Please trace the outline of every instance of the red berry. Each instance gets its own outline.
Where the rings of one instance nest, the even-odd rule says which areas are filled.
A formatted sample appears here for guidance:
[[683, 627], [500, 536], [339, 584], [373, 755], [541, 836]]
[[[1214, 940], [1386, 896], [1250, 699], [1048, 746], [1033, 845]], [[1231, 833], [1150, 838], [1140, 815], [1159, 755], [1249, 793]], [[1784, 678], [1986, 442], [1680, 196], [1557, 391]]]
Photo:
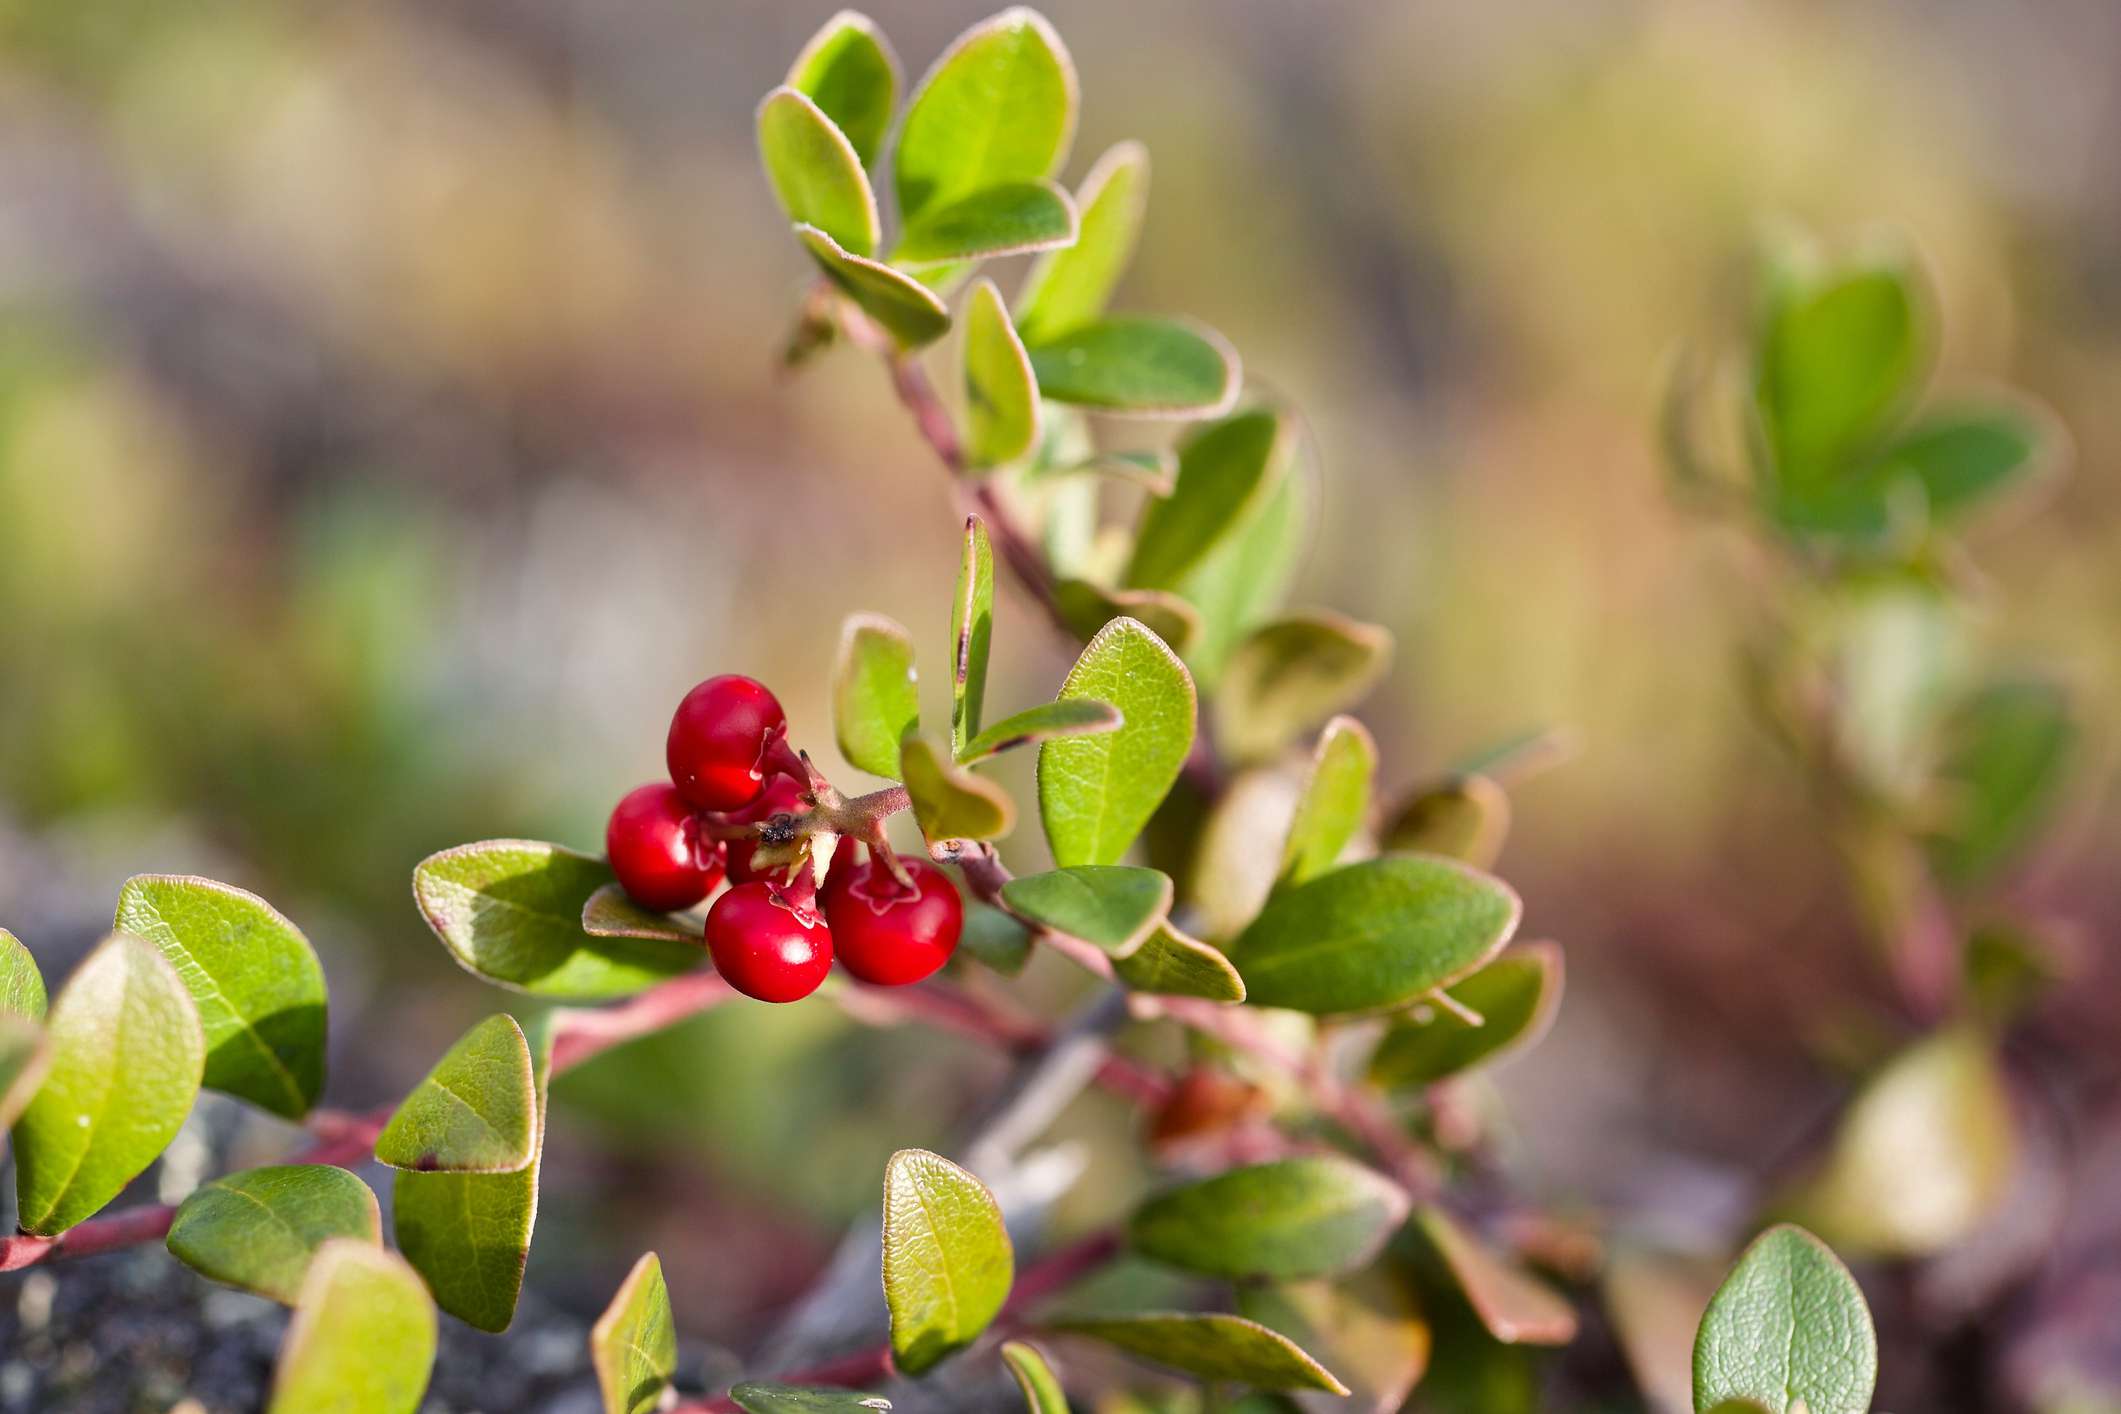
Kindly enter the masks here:
[[662, 913], [691, 907], [704, 899], [722, 876], [722, 861], [717, 843], [700, 835], [695, 812], [671, 785], [651, 782], [628, 793], [613, 810], [607, 826], [606, 845], [610, 865], [627, 894], [643, 907]]
[[[805, 809], [803, 798], [805, 787], [786, 775], [779, 775], [769, 783], [756, 801], [728, 815], [729, 823], [740, 825], [759, 824], [775, 815], [797, 813]], [[731, 840], [728, 847], [727, 871], [731, 883], [742, 883], [767, 876], [779, 870], [754, 868], [751, 855], [758, 846], [754, 840]]]
[[721, 675], [702, 682], [688, 693], [675, 712], [667, 740], [667, 763], [672, 781], [687, 800], [701, 810], [730, 811], [751, 803], [760, 793], [786, 729], [785, 713], [773, 695], [755, 679], [738, 675]]
[[830, 970], [834, 954], [833, 937], [824, 919], [807, 907], [794, 902], [771, 884], [756, 881], [736, 886], [723, 894], [709, 912], [704, 931], [716, 970], [737, 991], [765, 1002], [792, 1002], [815, 991]]
[[913, 883], [910, 889], [895, 878], [875, 855], [859, 865], [850, 858], [835, 863], [822, 894], [826, 916], [832, 930], [842, 966], [861, 981], [894, 987], [920, 981], [938, 970], [954, 952], [962, 932], [963, 904], [955, 887], [939, 868], [918, 859], [901, 861]]

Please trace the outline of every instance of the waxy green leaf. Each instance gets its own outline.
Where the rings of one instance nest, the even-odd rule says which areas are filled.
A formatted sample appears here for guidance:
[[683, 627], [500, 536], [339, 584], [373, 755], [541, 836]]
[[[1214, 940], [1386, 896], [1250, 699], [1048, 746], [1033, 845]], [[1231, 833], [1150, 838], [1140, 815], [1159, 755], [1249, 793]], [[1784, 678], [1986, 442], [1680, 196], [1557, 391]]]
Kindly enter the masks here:
[[1366, 1265], [1407, 1218], [1411, 1200], [1400, 1186], [1371, 1169], [1337, 1155], [1315, 1155], [1241, 1167], [1165, 1191], [1138, 1208], [1129, 1225], [1129, 1241], [1143, 1256], [1200, 1274], [1231, 1279], [1293, 1280], [1341, 1275]]
[[1772, 1414], [1791, 1414], [1800, 1404], [1811, 1414], [1866, 1414], [1877, 1378], [1877, 1337], [1868, 1308], [1850, 1272], [1821, 1241], [1799, 1227], [1785, 1224], [1768, 1229], [1748, 1248], [1710, 1302], [1697, 1334], [1693, 1358], [1695, 1407], [1704, 1411], [1730, 1400], [1753, 1400]]
[[1002, 1309], [1014, 1277], [1013, 1249], [993, 1195], [974, 1176], [932, 1152], [908, 1148], [893, 1155], [886, 1167], [883, 1218], [883, 1277], [895, 1364], [901, 1373], [916, 1377], [977, 1338]]
[[592, 1329], [589, 1343], [605, 1414], [648, 1414], [657, 1408], [677, 1366], [677, 1341], [666, 1283], [656, 1253], [648, 1252], [639, 1259]]
[[1945, 756], [1938, 769], [1943, 824], [1931, 840], [1931, 855], [1940, 873], [1954, 883], [1974, 882], [1991, 874], [2033, 839], [2051, 812], [2067, 780], [2079, 732], [2067, 692], [2053, 683], [2029, 677], [1999, 681], [1982, 689], [1945, 724]]
[[1509, 800], [1502, 786], [1487, 776], [1474, 774], [1455, 777], [1429, 785], [1413, 794], [1400, 806], [1382, 833], [1382, 847], [1389, 852], [1435, 854], [1458, 859], [1481, 869], [1491, 868], [1501, 851], [1511, 818]]
[[1279, 878], [1288, 885], [1301, 884], [1332, 869], [1360, 830], [1368, 810], [1377, 757], [1376, 744], [1366, 728], [1353, 717], [1340, 716], [1330, 720], [1322, 732], [1285, 842]]
[[911, 636], [901, 625], [879, 614], [858, 613], [849, 617], [844, 625], [834, 677], [834, 724], [836, 741], [843, 756], [860, 770], [893, 779], [899, 777], [901, 741], [918, 727], [917, 679]]
[[1073, 1319], [1055, 1323], [1056, 1329], [1105, 1342], [1142, 1359], [1207, 1380], [1230, 1382], [1268, 1390], [1320, 1389], [1342, 1396], [1350, 1392], [1339, 1379], [1286, 1337], [1254, 1321], [1221, 1313], [1151, 1312], [1119, 1317]]
[[1039, 437], [1039, 399], [1029, 360], [994, 284], [984, 278], [974, 285], [965, 313], [964, 374], [967, 426], [964, 449], [968, 467], [982, 469], [1016, 461], [1029, 453]]
[[730, 1389], [730, 1399], [748, 1414], [855, 1414], [859, 1411], [890, 1411], [892, 1402], [880, 1396], [834, 1386], [803, 1386], [764, 1382], [743, 1382]]
[[1180, 591], [1198, 613], [1199, 632], [1186, 652], [1188, 662], [1205, 687], [1217, 683], [1232, 650], [1245, 635], [1280, 604], [1293, 577], [1310, 524], [1309, 462], [1291, 450], [1289, 466], [1271, 496], [1239, 525], [1231, 529], [1188, 575]]
[[934, 842], [947, 839], [993, 840], [1005, 836], [1015, 827], [1015, 802], [1000, 786], [952, 763], [934, 744], [922, 737], [911, 737], [902, 746], [903, 779], [924, 838]]
[[952, 739], [953, 755], [962, 755], [968, 742], [979, 733], [983, 714], [983, 700], [991, 646], [994, 591], [994, 562], [988, 531], [977, 515], [967, 517], [952, 610], [953, 674]]
[[11, 1012], [0, 1011], [0, 1130], [12, 1126], [34, 1096], [48, 1071], [51, 1056], [42, 1028], [34, 1019]]
[[1048, 741], [1041, 747], [1038, 768], [1040, 814], [1056, 865], [1118, 864], [1171, 788], [1192, 746], [1197, 703], [1190, 674], [1169, 647], [1141, 623], [1123, 616], [1106, 625], [1087, 645], [1061, 687], [1059, 699], [1086, 698], [1110, 703], [1122, 713], [1123, 725], [1102, 735]]
[[436, 1311], [417, 1274], [400, 1258], [367, 1241], [341, 1238], [326, 1242], [312, 1259], [281, 1348], [267, 1414], [414, 1414], [428, 1385], [438, 1337]]
[[1785, 507], [1794, 511], [1823, 487], [1828, 490], [1848, 459], [1875, 443], [1908, 400], [1926, 369], [1928, 347], [1910, 274], [1896, 265], [1872, 265], [1794, 284], [1774, 302], [1760, 347], [1756, 394]]
[[1253, 1004], [1329, 1015], [1375, 1011], [1406, 1005], [1438, 987], [1447, 986], [1486, 963], [1513, 934], [1522, 908], [1516, 895], [1501, 881], [1454, 862], [1428, 857], [1388, 857], [1349, 865], [1274, 896], [1232, 948]]
[[762, 160], [779, 202], [793, 224], [815, 228], [830, 237], [846, 254], [863, 257], [874, 255], [880, 239], [880, 222], [876, 203], [861, 158], [848, 138], [809, 96], [785, 85], [770, 92], [757, 111], [757, 135]]
[[1484, 1328], [1497, 1340], [1507, 1344], [1564, 1345], [1574, 1339], [1578, 1323], [1574, 1308], [1564, 1296], [1508, 1259], [1490, 1249], [1439, 1208], [1426, 1204], [1416, 1215], [1416, 1225], [1439, 1256]]
[[1179, 931], [1167, 920], [1157, 926], [1137, 949], [1114, 960], [1115, 977], [1130, 990], [1147, 994], [1181, 996], [1234, 1005], [1247, 999], [1244, 981], [1237, 970], [1219, 949]]
[[120, 933], [103, 942], [83, 960], [51, 1005], [45, 1028], [50, 1058], [44, 1081], [22, 1111], [13, 1129], [19, 1226], [35, 1236], [53, 1236], [96, 1214], [162, 1153], [181, 1127], [200, 1088], [207, 1052], [195, 1002], [175, 970], [150, 943]]
[[1029, 1414], [1069, 1414], [1069, 1407], [1062, 1386], [1046, 1358], [1037, 1347], [1022, 1341], [1008, 1341], [1001, 1348], [1001, 1355], [1024, 1396]]
[[1236, 646], [1225, 668], [1216, 704], [1219, 741], [1239, 760], [1259, 760], [1273, 755], [1317, 722], [1359, 700], [1382, 675], [1391, 657], [1392, 637], [1388, 630], [1328, 612], [1290, 616], [1259, 627]]
[[894, 262], [905, 267], [932, 267], [1053, 249], [1074, 242], [1078, 218], [1073, 201], [1063, 189], [1048, 181], [1008, 183], [981, 189], [947, 204], [933, 207], [907, 226], [893, 255]]
[[969, 765], [1019, 747], [1065, 737], [1083, 736], [1112, 731], [1124, 724], [1121, 712], [1109, 704], [1088, 699], [1067, 699], [1024, 710], [992, 725], [959, 750], [959, 765]]
[[1529, 1046], [1547, 1031], [1560, 1002], [1564, 977], [1561, 948], [1552, 942], [1534, 942], [1506, 951], [1484, 967], [1446, 990], [1454, 1002], [1482, 1019], [1479, 1025], [1470, 1024], [1457, 1011], [1432, 1003], [1418, 1004], [1409, 1015], [1396, 1019], [1372, 1055], [1368, 1071], [1371, 1082], [1390, 1089], [1425, 1086], [1487, 1064]]
[[538, 1126], [538, 1106], [529, 1044], [514, 1017], [500, 1013], [481, 1022], [459, 1039], [398, 1107], [374, 1146], [376, 1160], [392, 1167], [421, 1171], [507, 1173], [522, 1169], [534, 1157]]
[[1013, 879], [1002, 887], [1001, 900], [1016, 914], [1058, 932], [1093, 944], [1114, 957], [1124, 957], [1139, 948], [1168, 914], [1175, 893], [1172, 879], [1155, 869], [1108, 865], [1072, 867]]
[[1289, 461], [1282, 419], [1268, 409], [1252, 409], [1198, 429], [1179, 447], [1179, 471], [1171, 495], [1146, 504], [1124, 581], [1135, 588], [1175, 590], [1228, 533], [1244, 522], [1272, 494]]
[[557, 845], [534, 841], [496, 840], [463, 845], [430, 856], [414, 869], [414, 895], [429, 925], [463, 967], [491, 982], [537, 995], [590, 999], [624, 996], [701, 964], [701, 950], [691, 941], [590, 935], [583, 928], [583, 912], [592, 894], [614, 880], [606, 863]]
[[1120, 415], [1189, 419], [1218, 417], [1232, 408], [1242, 382], [1241, 362], [1234, 348], [1216, 331], [1192, 321], [1145, 316], [1116, 316], [1085, 325], [1048, 341], [1027, 345], [1041, 393], [1051, 400]]
[[1110, 622], [1128, 617], [1145, 626], [1176, 653], [1183, 654], [1192, 642], [1200, 625], [1200, 616], [1191, 604], [1174, 594], [1159, 590], [1108, 589], [1082, 579], [1064, 579], [1056, 585], [1055, 598], [1062, 617], [1071, 629], [1086, 640], [1093, 638]]
[[32, 954], [10, 931], [0, 927], [0, 1012], [39, 1021], [44, 1018], [48, 1006], [46, 989], [41, 973]]
[[330, 1239], [347, 1239], [381, 1245], [379, 1205], [372, 1190], [351, 1172], [334, 1166], [300, 1164], [256, 1168], [221, 1177], [192, 1192], [176, 1210], [166, 1241], [169, 1251], [204, 1277], [294, 1305], [315, 1254]]
[[874, 163], [891, 123], [900, 81], [899, 64], [884, 35], [867, 16], [845, 9], [827, 21], [800, 52], [787, 75], [786, 84], [809, 97], [845, 135], [864, 166]]
[[826, 232], [812, 225], [797, 225], [795, 233], [816, 264], [837, 289], [904, 348], [917, 348], [941, 338], [950, 328], [949, 310], [941, 298], [921, 282], [887, 265], [846, 250]]
[[702, 926], [695, 920], [657, 913], [634, 902], [615, 881], [598, 888], [583, 905], [582, 929], [591, 936], [638, 938], [700, 946], [703, 934]]
[[1045, 19], [1029, 9], [1012, 8], [976, 25], [960, 36], [929, 70], [911, 98], [893, 159], [900, 218], [910, 227], [930, 210], [998, 184], [1041, 180], [1050, 177], [1063, 161], [1073, 132], [1077, 99], [1076, 77], [1067, 50]]
[[156, 945], [192, 993], [208, 1045], [204, 1085], [250, 1101], [286, 1118], [299, 1119], [314, 1105], [322, 1090], [325, 1070], [326, 988], [321, 966], [308, 941], [292, 923], [257, 896], [225, 884], [190, 876], [142, 875], [129, 879], [120, 891], [115, 927]]
[[1145, 209], [1149, 176], [1148, 152], [1139, 142], [1122, 142], [1107, 150], [1093, 166], [1075, 196], [1081, 222], [1074, 245], [1045, 255], [1031, 270], [1017, 302], [1018, 324], [1028, 342], [1049, 342], [1092, 323], [1102, 315], [1136, 248]]

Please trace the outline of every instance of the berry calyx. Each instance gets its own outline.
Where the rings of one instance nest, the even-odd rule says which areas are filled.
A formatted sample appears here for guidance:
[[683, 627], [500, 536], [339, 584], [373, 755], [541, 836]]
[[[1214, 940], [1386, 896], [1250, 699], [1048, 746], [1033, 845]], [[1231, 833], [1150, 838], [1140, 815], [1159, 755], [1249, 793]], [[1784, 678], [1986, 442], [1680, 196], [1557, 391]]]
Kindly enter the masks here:
[[721, 878], [723, 867], [720, 844], [700, 834], [696, 813], [672, 785], [651, 782], [628, 793], [615, 807], [607, 823], [606, 848], [610, 865], [626, 893], [640, 906], [658, 912], [670, 912], [691, 907], [703, 900]]
[[709, 912], [704, 932], [715, 969], [733, 988], [747, 996], [767, 1002], [792, 1002], [807, 996], [820, 985], [831, 968], [835, 941], [824, 917], [767, 882], [755, 881], [734, 886], [720, 897]]
[[[727, 815], [728, 823], [735, 825], [755, 825], [780, 814], [795, 814], [805, 809], [804, 785], [785, 775], [779, 775], [768, 783], [756, 801]], [[734, 884], [767, 877], [778, 871], [774, 866], [755, 866], [751, 857], [760, 844], [756, 839], [734, 839], [729, 842], [727, 850], [727, 871], [729, 880]]]
[[842, 966], [860, 980], [877, 985], [896, 986], [918, 982], [940, 969], [953, 953], [962, 933], [963, 905], [956, 888], [941, 870], [919, 859], [901, 861], [911, 883], [901, 882], [874, 853], [863, 863], [846, 856], [836, 861], [821, 895]]
[[732, 811], [755, 801], [785, 754], [786, 715], [773, 694], [755, 679], [740, 675], [719, 675], [697, 685], [685, 696], [674, 713], [667, 741], [666, 757], [671, 779], [684, 798], [701, 810]]

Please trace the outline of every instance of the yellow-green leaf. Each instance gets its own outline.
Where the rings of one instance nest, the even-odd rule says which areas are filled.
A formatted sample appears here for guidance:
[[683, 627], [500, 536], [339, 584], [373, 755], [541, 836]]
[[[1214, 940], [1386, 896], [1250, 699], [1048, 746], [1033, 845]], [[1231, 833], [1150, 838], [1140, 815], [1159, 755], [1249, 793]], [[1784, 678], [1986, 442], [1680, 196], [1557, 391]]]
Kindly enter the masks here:
[[1122, 713], [1110, 704], [1087, 699], [1066, 699], [1027, 709], [996, 723], [962, 746], [958, 757], [959, 765], [969, 765], [1020, 747], [1063, 737], [1091, 735], [1115, 730], [1123, 724]]
[[807, 95], [845, 135], [864, 165], [874, 164], [893, 116], [900, 79], [899, 64], [884, 35], [867, 16], [845, 9], [828, 20], [799, 53], [786, 78], [787, 85]]
[[0, 1130], [12, 1126], [35, 1095], [49, 1068], [50, 1052], [42, 1028], [34, 1019], [0, 1010]]
[[994, 560], [987, 529], [978, 516], [967, 516], [959, 570], [952, 606], [953, 671], [952, 754], [961, 755], [969, 741], [979, 733], [991, 643], [994, 590]]
[[434, 1306], [417, 1275], [402, 1259], [370, 1242], [340, 1237], [323, 1243], [312, 1260], [281, 1348], [267, 1414], [415, 1414], [427, 1386], [436, 1350], [438, 1324]]
[[31, 952], [8, 929], [0, 928], [0, 1012], [40, 1021], [45, 1017], [48, 1006], [46, 988], [40, 971]]
[[1071, 1319], [1054, 1323], [1059, 1330], [1099, 1340], [1148, 1361], [1211, 1381], [1234, 1383], [1267, 1390], [1323, 1390], [1340, 1396], [1350, 1393], [1338, 1378], [1288, 1338], [1250, 1319], [1221, 1313], [1147, 1312], [1127, 1316]]
[[666, 1283], [656, 1253], [646, 1253], [640, 1258], [591, 1330], [589, 1344], [606, 1414], [647, 1414], [658, 1407], [663, 1390], [669, 1385], [677, 1364], [677, 1341]]
[[897, 265], [922, 269], [1054, 249], [1074, 242], [1078, 218], [1073, 201], [1063, 189], [1048, 181], [1008, 183], [980, 189], [947, 204], [934, 207], [906, 227], [892, 258]]
[[[1388, 1088], [1408, 1088], [1428, 1085], [1492, 1062], [1531, 1045], [1547, 1030], [1559, 1005], [1564, 975], [1561, 947], [1551, 942], [1532, 942], [1506, 951], [1484, 967], [1446, 990], [1457, 1009], [1425, 1001], [1391, 1024], [1372, 1056], [1368, 1072], [1372, 1083]], [[1481, 1018], [1476, 1026], [1462, 1012]]]
[[983, 278], [974, 285], [965, 313], [964, 380], [967, 413], [966, 460], [969, 467], [981, 469], [1009, 463], [1025, 456], [1038, 441], [1040, 401], [1028, 358], [993, 282]]
[[1247, 999], [1244, 980], [1222, 951], [1184, 933], [1167, 920], [1157, 926], [1139, 947], [1114, 962], [1115, 977], [1131, 990], [1148, 994], [1181, 996], [1234, 1005]]
[[911, 98], [893, 159], [900, 218], [911, 226], [927, 211], [991, 186], [1049, 178], [1063, 161], [1073, 132], [1077, 94], [1075, 73], [1067, 50], [1046, 19], [1029, 9], [1012, 8], [976, 25], [960, 36], [928, 71]]
[[948, 839], [989, 840], [1005, 837], [1015, 826], [1015, 806], [1011, 796], [997, 784], [955, 764], [926, 738], [912, 737], [903, 742], [901, 763], [905, 785], [924, 838], [933, 842]]
[[1203, 1275], [1238, 1280], [1294, 1280], [1341, 1275], [1366, 1265], [1407, 1218], [1411, 1199], [1398, 1184], [1367, 1167], [1337, 1155], [1313, 1155], [1240, 1167], [1163, 1191], [1136, 1210], [1128, 1229], [1130, 1244], [1145, 1257]]
[[1810, 1414], [1867, 1414], [1876, 1383], [1878, 1354], [1876, 1331], [1861, 1291], [1847, 1269], [1823, 1243], [1802, 1229], [1785, 1223], [1767, 1230], [1748, 1248], [1710, 1302], [1697, 1334], [1693, 1358], [1695, 1407], [1707, 1411], [1731, 1400], [1751, 1400], [1771, 1414], [1792, 1414], [1801, 1407]]
[[376, 1140], [376, 1160], [393, 1167], [421, 1171], [507, 1173], [522, 1169], [534, 1156], [539, 1122], [531, 1054], [525, 1035], [513, 1017], [499, 1013], [473, 1027], [451, 1047], [420, 1084], [407, 1095]]
[[326, 1241], [342, 1238], [381, 1245], [380, 1211], [373, 1191], [350, 1171], [332, 1166], [299, 1164], [256, 1168], [221, 1177], [195, 1190], [177, 1209], [165, 1242], [170, 1252], [202, 1275], [291, 1305], [296, 1302], [313, 1257]]
[[879, 614], [858, 613], [849, 617], [843, 630], [834, 679], [834, 721], [836, 741], [845, 758], [860, 770], [893, 779], [899, 777], [901, 742], [918, 727], [917, 679], [911, 636], [901, 625]]
[[1197, 703], [1191, 678], [1173, 651], [1143, 624], [1123, 616], [1106, 625], [1085, 648], [1058, 693], [1060, 699], [1085, 698], [1107, 702], [1122, 712], [1123, 724], [1112, 733], [1047, 741], [1040, 749], [1038, 778], [1041, 819], [1057, 866], [1118, 863], [1169, 791], [1192, 747]]
[[1002, 900], [1015, 914], [1058, 932], [1093, 944], [1117, 959], [1138, 950], [1169, 912], [1175, 891], [1171, 878], [1154, 869], [1108, 865], [1074, 867], [1012, 879], [1001, 889]]
[[1288, 434], [1284, 420], [1270, 409], [1254, 408], [1195, 430], [1179, 447], [1177, 476], [1171, 495], [1146, 503], [1124, 581], [1133, 588], [1175, 590], [1215, 547], [1271, 497], [1290, 460], [1284, 440]]
[[1109, 622], [1129, 617], [1146, 627], [1178, 654], [1186, 653], [1200, 626], [1200, 614], [1183, 598], [1163, 590], [1111, 589], [1080, 579], [1064, 579], [1056, 585], [1055, 598], [1062, 617], [1075, 633], [1087, 640], [1095, 637]]
[[845, 249], [826, 232], [812, 225], [796, 225], [795, 232], [811, 258], [836, 288], [904, 348], [916, 348], [937, 340], [950, 328], [949, 310], [941, 298], [918, 280], [889, 266]]
[[883, 1226], [883, 1282], [890, 1315], [892, 1351], [899, 1372], [916, 1377], [976, 1339], [1002, 1309], [1014, 1278], [1014, 1253], [999, 1209], [991, 1193], [972, 1174], [931, 1152], [908, 1148], [893, 1155], [885, 1171]]
[[757, 112], [757, 134], [762, 160], [776, 195], [792, 223], [825, 232], [843, 250], [854, 257], [874, 255], [881, 235], [876, 203], [861, 158], [848, 138], [809, 96], [786, 85], [770, 92]]
[[1052, 400], [1117, 415], [1183, 419], [1216, 418], [1233, 407], [1242, 383], [1242, 366], [1236, 350], [1216, 331], [1195, 321], [1149, 316], [1111, 316], [1027, 347], [1042, 395]]
[[1093, 166], [1075, 195], [1081, 223], [1075, 244], [1046, 255], [1032, 268], [1017, 302], [1018, 324], [1028, 342], [1048, 342], [1098, 320], [1133, 256], [1145, 210], [1149, 177], [1149, 155], [1143, 145], [1129, 140], [1107, 150]]
[[1300, 884], [1331, 870], [1359, 831], [1367, 814], [1377, 755], [1374, 739], [1363, 725], [1352, 717], [1340, 716], [1329, 721], [1321, 734], [1291, 823], [1282, 856], [1280, 879], [1288, 885]]

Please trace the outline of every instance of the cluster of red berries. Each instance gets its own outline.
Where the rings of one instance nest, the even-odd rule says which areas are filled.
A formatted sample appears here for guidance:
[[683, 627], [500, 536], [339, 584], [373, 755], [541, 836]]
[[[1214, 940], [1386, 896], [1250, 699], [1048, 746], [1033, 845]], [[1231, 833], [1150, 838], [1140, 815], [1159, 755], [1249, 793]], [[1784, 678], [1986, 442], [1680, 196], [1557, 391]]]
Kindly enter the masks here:
[[822, 889], [814, 889], [807, 858], [790, 871], [756, 863], [757, 840], [743, 833], [778, 816], [800, 814], [811, 804], [802, 761], [786, 744], [786, 716], [771, 692], [751, 677], [724, 674], [701, 683], [686, 695], [673, 717], [666, 748], [670, 782], [641, 785], [618, 802], [607, 827], [607, 855], [620, 884], [635, 902], [658, 913], [685, 910], [707, 898], [726, 876], [731, 886], [711, 906], [704, 930], [716, 971], [738, 991], [760, 1000], [786, 1002], [806, 997], [822, 983], [836, 957], [856, 979], [878, 985], [906, 985], [927, 977], [948, 961], [962, 933], [963, 905], [948, 877], [923, 859], [887, 860], [875, 849], [861, 859], [851, 840], [842, 840]]

